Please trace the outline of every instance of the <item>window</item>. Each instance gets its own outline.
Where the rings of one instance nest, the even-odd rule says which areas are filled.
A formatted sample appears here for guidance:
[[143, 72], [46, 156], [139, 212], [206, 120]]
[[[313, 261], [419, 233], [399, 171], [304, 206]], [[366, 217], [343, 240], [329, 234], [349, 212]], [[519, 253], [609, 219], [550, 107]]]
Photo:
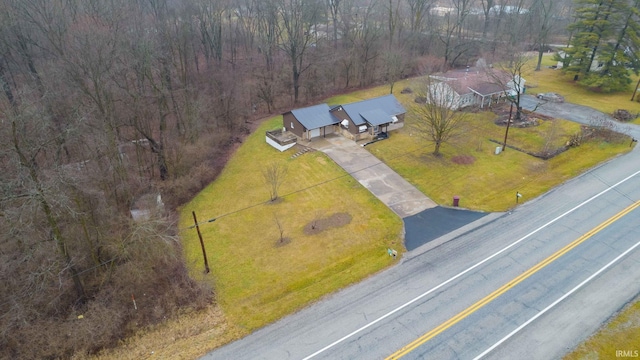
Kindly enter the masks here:
[[291, 123], [291, 129], [295, 128], [294, 127], [294, 123], [292, 121]]

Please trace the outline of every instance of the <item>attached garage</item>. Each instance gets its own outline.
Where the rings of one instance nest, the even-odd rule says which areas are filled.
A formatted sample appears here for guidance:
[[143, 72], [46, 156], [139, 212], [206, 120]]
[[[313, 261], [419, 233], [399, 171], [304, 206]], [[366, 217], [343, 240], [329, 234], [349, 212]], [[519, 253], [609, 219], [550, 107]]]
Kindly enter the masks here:
[[299, 137], [306, 140], [310, 140], [314, 138], [323, 137], [328, 134], [334, 133], [338, 120], [330, 113], [328, 104], [321, 104], [305, 108], [295, 109], [283, 115], [283, 123], [286, 130], [291, 131]]
[[321, 104], [289, 111], [283, 114], [283, 125], [285, 133], [293, 133], [298, 140], [310, 140], [335, 133], [339, 133], [348, 138], [356, 141], [374, 137], [381, 132], [397, 129], [404, 125], [404, 116], [406, 111], [393, 94], [383, 96], [344, 105], [338, 105], [331, 108], [326, 104]]
[[309, 130], [309, 137], [312, 138], [320, 137], [321, 135], [321, 129], [319, 128], [315, 128], [317, 129], [313, 129]]

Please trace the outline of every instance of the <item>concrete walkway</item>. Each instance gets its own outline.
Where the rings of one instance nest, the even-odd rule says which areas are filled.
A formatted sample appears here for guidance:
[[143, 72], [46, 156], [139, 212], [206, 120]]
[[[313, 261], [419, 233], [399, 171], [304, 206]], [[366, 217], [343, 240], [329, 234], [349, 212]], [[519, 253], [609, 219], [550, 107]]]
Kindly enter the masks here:
[[315, 139], [306, 145], [325, 153], [386, 205], [403, 219], [416, 214], [426, 209], [436, 207], [435, 203], [385, 164], [362, 147], [354, 142], [339, 135], [329, 135], [325, 138]]

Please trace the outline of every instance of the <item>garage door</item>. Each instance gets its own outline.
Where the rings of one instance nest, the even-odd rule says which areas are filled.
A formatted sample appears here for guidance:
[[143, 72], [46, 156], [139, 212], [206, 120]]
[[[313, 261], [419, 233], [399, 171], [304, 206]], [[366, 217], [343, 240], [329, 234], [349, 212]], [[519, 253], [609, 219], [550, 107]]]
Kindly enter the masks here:
[[315, 129], [310, 130], [310, 138], [320, 137], [321, 133], [319, 128]]

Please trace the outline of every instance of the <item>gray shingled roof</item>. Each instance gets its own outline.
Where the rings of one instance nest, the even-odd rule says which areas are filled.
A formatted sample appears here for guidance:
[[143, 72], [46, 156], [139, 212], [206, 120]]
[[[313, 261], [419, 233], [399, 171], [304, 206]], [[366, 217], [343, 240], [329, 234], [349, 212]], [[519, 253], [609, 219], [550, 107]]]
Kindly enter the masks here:
[[291, 110], [291, 112], [304, 127], [309, 130], [319, 128], [330, 125], [336, 124], [340, 121], [329, 113], [330, 107], [326, 104], [320, 104], [309, 107]]
[[392, 118], [386, 113], [379, 109], [372, 110], [359, 113], [371, 126], [376, 126], [392, 122]]
[[[357, 126], [365, 124], [365, 120], [362, 115], [363, 114], [370, 112], [374, 110], [378, 110], [387, 115], [388, 121], [382, 123], [387, 123], [391, 122], [391, 117], [394, 116], [405, 113], [405, 109], [392, 94], [389, 94], [381, 97], [365, 100], [359, 102], [343, 105], [342, 107], [347, 114]], [[378, 124], [372, 124], [373, 125], [380, 125]]]

